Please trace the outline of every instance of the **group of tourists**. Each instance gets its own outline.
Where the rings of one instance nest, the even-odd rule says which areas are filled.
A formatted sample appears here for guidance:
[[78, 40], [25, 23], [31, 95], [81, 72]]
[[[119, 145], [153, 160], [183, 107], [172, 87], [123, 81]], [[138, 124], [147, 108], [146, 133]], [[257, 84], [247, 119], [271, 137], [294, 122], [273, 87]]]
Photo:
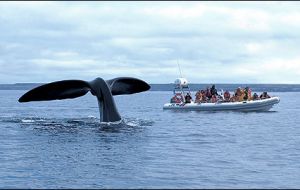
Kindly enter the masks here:
[[[259, 97], [257, 93], [252, 94], [251, 96], [251, 89], [248, 87], [243, 88], [239, 87], [235, 90], [233, 94], [231, 95], [229, 91], [227, 89], [224, 93], [223, 96], [219, 95], [216, 88], [215, 87], [213, 84], [211, 88], [208, 87], [204, 90], [198, 90], [196, 94], [195, 95], [195, 103], [205, 103], [226, 102], [237, 102], [255, 100], [265, 99], [271, 97], [266, 93], [268, 92], [263, 92]], [[180, 93], [176, 93], [171, 99], [171, 103], [189, 103], [193, 100], [190, 93], [186, 93], [185, 97]]]

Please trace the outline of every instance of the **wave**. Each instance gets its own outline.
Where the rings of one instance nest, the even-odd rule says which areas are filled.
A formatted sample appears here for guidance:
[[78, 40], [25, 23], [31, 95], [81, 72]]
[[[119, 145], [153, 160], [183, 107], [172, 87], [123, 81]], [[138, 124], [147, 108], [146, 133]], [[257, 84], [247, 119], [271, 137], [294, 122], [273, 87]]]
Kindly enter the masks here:
[[64, 132], [73, 132], [82, 129], [89, 129], [98, 130], [106, 132], [116, 132], [129, 131], [133, 129], [141, 128], [149, 126], [152, 126], [154, 122], [150, 120], [141, 119], [137, 118], [124, 118], [119, 122], [108, 122], [110, 123], [99, 122], [99, 118], [93, 116], [89, 116], [84, 118], [51, 118], [29, 117], [0, 117], [0, 122], [5, 123], [13, 123], [18, 124], [22, 127], [30, 127], [36, 130], [50, 130]]

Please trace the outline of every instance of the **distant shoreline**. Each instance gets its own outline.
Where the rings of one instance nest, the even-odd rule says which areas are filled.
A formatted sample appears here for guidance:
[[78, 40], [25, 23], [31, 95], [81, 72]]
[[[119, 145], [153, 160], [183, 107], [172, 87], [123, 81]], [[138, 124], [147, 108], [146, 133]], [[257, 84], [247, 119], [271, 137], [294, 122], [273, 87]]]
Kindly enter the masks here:
[[[233, 91], [238, 87], [244, 87], [248, 86], [254, 91], [260, 92], [264, 91], [273, 92], [300, 92], [300, 84], [241, 84], [243, 83], [237, 84], [221, 84], [215, 83], [216, 86], [219, 91], [221, 89], [226, 90]], [[29, 90], [38, 86], [45, 84], [46, 83], [16, 83], [14, 84], [0, 84], [0, 90]], [[172, 91], [173, 89], [173, 85], [174, 84], [171, 83], [167, 84], [150, 84], [151, 88], [150, 91]], [[205, 84], [207, 83], [203, 84], [189, 84], [190, 88], [192, 91], [196, 91], [200, 89], [205, 89], [208, 85], [210, 88], [211, 84]]]

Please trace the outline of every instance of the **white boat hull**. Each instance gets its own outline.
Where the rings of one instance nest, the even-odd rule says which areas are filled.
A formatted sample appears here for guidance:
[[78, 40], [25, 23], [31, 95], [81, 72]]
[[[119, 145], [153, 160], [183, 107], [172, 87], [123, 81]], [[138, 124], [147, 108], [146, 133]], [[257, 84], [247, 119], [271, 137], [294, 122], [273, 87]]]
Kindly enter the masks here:
[[252, 101], [234, 102], [227, 102], [207, 103], [193, 103], [184, 104], [168, 103], [164, 104], [163, 109], [178, 110], [186, 110], [207, 111], [267, 111], [271, 109], [274, 105], [280, 102], [280, 101], [279, 97], [271, 97], [271, 98], [259, 100]]

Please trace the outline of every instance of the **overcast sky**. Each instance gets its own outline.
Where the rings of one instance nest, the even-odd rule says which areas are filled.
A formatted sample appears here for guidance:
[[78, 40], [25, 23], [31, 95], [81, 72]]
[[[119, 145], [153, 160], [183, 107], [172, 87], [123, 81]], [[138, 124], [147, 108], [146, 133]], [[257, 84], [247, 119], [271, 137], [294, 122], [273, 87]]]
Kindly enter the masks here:
[[182, 73], [191, 83], [300, 83], [300, 2], [161, 2], [136, 2], [0, 2], [0, 83], [33, 82], [47, 82], [66, 79], [76, 79], [91, 80], [97, 77], [108, 79], [120, 76], [138, 77], [150, 83], [172, 83], [179, 75], [177, 59], [181, 67]]

